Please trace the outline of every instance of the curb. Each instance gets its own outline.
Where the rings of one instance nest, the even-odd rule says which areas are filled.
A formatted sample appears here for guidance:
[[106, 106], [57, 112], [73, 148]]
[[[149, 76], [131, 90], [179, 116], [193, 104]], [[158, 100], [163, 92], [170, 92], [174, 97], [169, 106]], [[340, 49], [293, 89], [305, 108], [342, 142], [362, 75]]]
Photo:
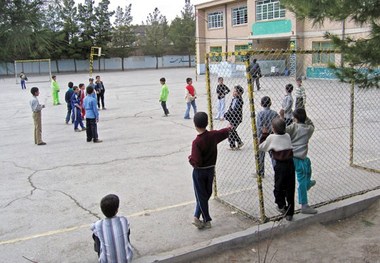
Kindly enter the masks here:
[[135, 263], [158, 262], [167, 263], [188, 262], [195, 258], [200, 258], [226, 249], [230, 249], [264, 240], [275, 236], [282, 235], [299, 228], [305, 227], [311, 224], [320, 223], [325, 223], [340, 220], [351, 216], [366, 209], [380, 199], [380, 190], [376, 190], [364, 194], [323, 206], [318, 208], [318, 214], [314, 215], [310, 215], [298, 214], [294, 215], [293, 222], [288, 222], [282, 219], [281, 223], [275, 222], [270, 222], [249, 228], [243, 231], [216, 238], [190, 246], [177, 249], [172, 251], [150, 256], [141, 257], [134, 260]]

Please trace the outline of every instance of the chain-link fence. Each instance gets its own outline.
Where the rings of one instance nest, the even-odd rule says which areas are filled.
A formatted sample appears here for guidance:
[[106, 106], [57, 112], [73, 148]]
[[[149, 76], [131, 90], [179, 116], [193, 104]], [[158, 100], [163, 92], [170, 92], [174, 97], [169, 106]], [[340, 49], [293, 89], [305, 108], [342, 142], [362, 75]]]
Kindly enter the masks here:
[[[261, 100], [265, 95], [271, 98], [271, 109], [279, 113], [286, 93], [285, 85], [292, 84], [296, 90], [296, 78], [302, 78], [302, 85], [306, 91], [306, 101], [305, 108], [308, 116], [315, 124], [315, 131], [309, 143], [308, 155], [312, 163], [312, 177], [317, 183], [308, 193], [309, 205], [319, 206], [368, 191], [380, 188], [380, 177], [379, 173], [380, 161], [380, 142], [379, 137], [380, 123], [377, 117], [380, 113], [380, 108], [377, 104], [380, 93], [378, 89], [360, 89], [350, 84], [339, 82], [331, 69], [325, 66], [317, 66], [328, 62], [340, 65], [341, 55], [333, 52], [295, 51], [248, 51], [250, 52], [212, 53], [206, 55], [206, 75], [209, 98], [209, 109], [211, 129], [219, 129], [227, 126], [227, 118], [233, 125], [239, 138], [233, 134], [226, 143], [219, 144], [215, 191], [217, 199], [232, 206], [250, 217], [262, 220], [279, 216], [274, 201], [273, 191], [274, 185], [274, 174], [269, 154], [265, 155], [263, 176], [255, 176], [260, 171], [257, 134], [261, 135], [256, 120], [259, 112], [265, 110], [261, 105]], [[262, 72], [257, 72], [257, 79], [252, 69], [252, 59], [256, 58]], [[242, 104], [242, 111], [233, 112], [229, 109], [232, 104], [238, 105]], [[239, 102], [239, 92], [238, 84], [244, 89]], [[293, 91], [293, 110], [296, 96]], [[230, 91], [221, 88], [223, 83]], [[296, 190], [296, 204], [298, 199]], [[258, 91], [257, 83], [260, 87]]]

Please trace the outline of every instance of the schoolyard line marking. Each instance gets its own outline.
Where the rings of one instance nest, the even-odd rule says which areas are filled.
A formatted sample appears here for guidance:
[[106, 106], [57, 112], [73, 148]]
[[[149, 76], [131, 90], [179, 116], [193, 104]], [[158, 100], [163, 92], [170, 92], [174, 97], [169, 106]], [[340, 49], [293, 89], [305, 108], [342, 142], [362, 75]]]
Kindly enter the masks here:
[[[90, 224], [86, 224], [82, 225], [71, 227], [54, 230], [29, 236], [8, 240], [0, 241], [0, 245], [1, 245], [11, 244], [19, 242], [26, 241], [42, 237], [44, 237], [61, 234], [71, 232], [79, 229], [86, 228], [90, 228]], [[193, 204], [196, 202], [194, 201], [187, 201], [189, 202], [185, 202], [173, 205], [162, 207], [161, 207], [154, 209], [149, 209], [129, 215], [126, 216], [128, 217], [135, 217], [147, 214], [152, 213], [158, 212], [171, 209], [188, 205]]]

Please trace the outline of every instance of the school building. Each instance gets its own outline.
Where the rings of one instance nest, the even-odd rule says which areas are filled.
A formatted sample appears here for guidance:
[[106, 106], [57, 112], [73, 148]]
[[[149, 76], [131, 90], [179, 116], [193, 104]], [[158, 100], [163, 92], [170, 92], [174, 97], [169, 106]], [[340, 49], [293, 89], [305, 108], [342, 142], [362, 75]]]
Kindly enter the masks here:
[[[325, 21], [322, 25], [313, 25], [312, 21], [306, 19], [302, 20], [297, 20], [295, 14], [281, 6], [281, 0], [216, 0], [196, 5], [195, 4], [196, 20], [196, 41], [197, 53], [196, 55], [198, 72], [202, 74], [205, 70], [205, 54], [209, 52], [230, 52], [242, 50], [257, 49], [257, 50], [290, 49], [311, 50], [332, 49], [332, 44], [324, 38], [326, 32], [346, 37], [351, 37], [355, 39], [361, 38], [365, 38], [369, 35], [371, 28], [367, 25], [358, 25], [349, 20], [338, 22]], [[311, 62], [314, 67], [326, 67], [328, 62], [334, 62], [335, 59], [334, 54], [320, 55], [312, 56]]]

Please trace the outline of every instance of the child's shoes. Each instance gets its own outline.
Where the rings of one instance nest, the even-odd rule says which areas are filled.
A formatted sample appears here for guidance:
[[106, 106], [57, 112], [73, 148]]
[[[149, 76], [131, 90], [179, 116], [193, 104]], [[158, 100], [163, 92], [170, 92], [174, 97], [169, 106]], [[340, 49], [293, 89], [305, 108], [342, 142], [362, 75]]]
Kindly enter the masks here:
[[304, 214], [316, 214], [318, 211], [315, 209], [307, 205], [307, 206], [301, 208], [301, 213]]
[[210, 229], [211, 227], [211, 221], [206, 222], [204, 224], [204, 228], [206, 229]]
[[206, 226], [205, 225], [202, 221], [195, 217], [194, 218], [194, 219], [192, 223], [192, 224], [198, 228], [198, 229], [202, 229]]

